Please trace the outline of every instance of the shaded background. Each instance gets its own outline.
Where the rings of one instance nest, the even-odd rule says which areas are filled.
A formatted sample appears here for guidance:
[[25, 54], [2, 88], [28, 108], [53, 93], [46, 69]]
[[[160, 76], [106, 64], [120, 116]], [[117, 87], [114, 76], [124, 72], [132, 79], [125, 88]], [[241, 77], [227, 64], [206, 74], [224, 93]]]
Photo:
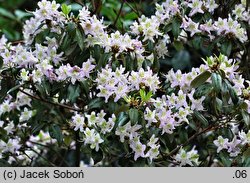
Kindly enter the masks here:
[[[80, 8], [81, 10], [81, 5], [87, 5], [93, 14], [95, 14], [100, 17], [104, 17], [105, 21], [109, 24], [116, 22], [116, 26], [120, 31], [125, 32], [133, 20], [139, 17], [141, 14], [150, 15], [154, 13], [154, 6], [152, 6], [155, 2], [159, 2], [159, 0], [151, 1], [153, 0], [130, 0], [124, 1], [122, 9], [120, 16], [118, 20], [116, 20], [117, 14], [119, 13], [123, 0], [55, 0], [59, 3], [71, 4], [73, 12], [77, 13]], [[34, 11], [37, 7], [37, 3], [40, 0], [0, 0], [0, 34], [5, 34], [7, 38], [11, 41], [16, 41], [22, 39], [22, 22], [23, 22], [30, 17], [30, 13], [27, 11]]]

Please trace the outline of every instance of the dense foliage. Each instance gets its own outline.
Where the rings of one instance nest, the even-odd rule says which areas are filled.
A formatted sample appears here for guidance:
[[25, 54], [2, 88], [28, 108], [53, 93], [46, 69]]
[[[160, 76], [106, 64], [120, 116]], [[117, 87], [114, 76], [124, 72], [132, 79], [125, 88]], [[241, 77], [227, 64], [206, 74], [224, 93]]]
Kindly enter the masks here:
[[[246, 0], [239, 1], [195, 0], [184, 1], [180, 0], [168, 0], [143, 6], [148, 2], [140, 4], [132, 1], [93, 1], [89, 3], [78, 1], [72, 5], [60, 4], [54, 1], [41, 0], [33, 12], [22, 12], [20, 20], [25, 20], [21, 36], [14, 25], [1, 28], [4, 34], [0, 41], [0, 164], [4, 166], [126, 166], [250, 166], [250, 83], [249, 60], [250, 12]], [[12, 14], [0, 7], [0, 14], [13, 19], [21, 13]], [[13, 41], [22, 38], [23, 40]]]

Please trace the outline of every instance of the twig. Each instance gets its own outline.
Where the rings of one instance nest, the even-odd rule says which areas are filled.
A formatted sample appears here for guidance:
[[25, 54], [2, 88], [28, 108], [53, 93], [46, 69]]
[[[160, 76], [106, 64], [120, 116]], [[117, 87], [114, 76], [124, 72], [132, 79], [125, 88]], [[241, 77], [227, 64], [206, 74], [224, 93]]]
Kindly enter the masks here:
[[52, 163], [52, 162], [42, 155], [32, 148], [29, 149], [34, 152], [40, 157], [49, 163], [51, 166], [56, 167], [56, 165]]
[[121, 14], [125, 1], [122, 1], [122, 3], [118, 13], [114, 22], [114, 27], [115, 27], [118, 20]]
[[83, 3], [79, 0], [74, 0], [75, 2], [76, 3], [82, 6], [85, 6], [84, 3]]
[[134, 12], [139, 16], [140, 16], [140, 14], [138, 10], [137, 10], [131, 5], [127, 2], [125, 0], [125, 2], [132, 10]]
[[48, 148], [54, 152], [58, 155], [60, 155], [58, 156], [62, 159], [62, 163], [63, 162], [68, 166], [69, 166], [67, 162], [66, 162], [64, 157], [59, 153], [55, 150], [50, 148], [52, 147], [51, 146], [39, 143], [35, 142], [29, 140], [30, 143], [44, 147]]
[[79, 133], [77, 130], [75, 133], [76, 148], [75, 155], [76, 155], [75, 164], [76, 167], [79, 167], [81, 158], [81, 145], [79, 141], [80, 136], [79, 138]]
[[209, 131], [215, 130], [226, 124], [232, 120], [230, 119], [224, 123], [217, 125], [218, 126], [211, 125], [208, 127], [199, 132], [196, 133], [189, 138], [188, 139], [187, 141], [180, 145], [179, 145], [174, 149], [166, 155], [163, 155], [164, 158], [170, 157], [171, 156], [177, 152], [181, 147], [185, 146], [191, 142], [192, 140], [201, 135], [204, 133], [208, 132]]
[[50, 101], [44, 99], [40, 97], [34, 96], [28, 93], [23, 90], [20, 89], [18, 90], [30, 97], [37, 100], [41, 101], [45, 103], [51, 104], [53, 105], [62, 107], [70, 110], [77, 111], [81, 111], [84, 109], [79, 109], [66, 105]]

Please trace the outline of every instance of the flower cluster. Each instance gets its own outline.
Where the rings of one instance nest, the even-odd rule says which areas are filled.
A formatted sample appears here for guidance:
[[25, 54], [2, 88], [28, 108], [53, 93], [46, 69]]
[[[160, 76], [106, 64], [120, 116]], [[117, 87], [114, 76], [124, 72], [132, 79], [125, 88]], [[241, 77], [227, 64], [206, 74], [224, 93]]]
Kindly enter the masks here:
[[195, 150], [195, 146], [194, 146], [191, 151], [186, 151], [182, 148], [179, 150], [178, 155], [177, 153], [174, 157], [175, 162], [180, 163], [180, 166], [188, 165], [192, 166], [196, 166], [199, 165], [199, 160], [198, 162], [199, 158], [198, 152], [199, 151]]
[[[34, 17], [29, 20], [26, 21], [25, 24], [23, 32], [24, 38], [27, 44], [28, 44], [32, 43], [34, 36], [38, 34], [44, 30], [48, 28], [48, 26], [44, 22], [49, 20], [51, 24], [50, 28], [51, 32], [55, 32], [60, 34], [63, 27], [63, 23], [61, 22], [65, 21], [65, 19], [61, 12], [58, 11], [60, 5], [55, 3], [57, 2], [56, 1], [52, 1], [52, 2], [45, 0], [40, 1], [42, 2], [38, 2], [39, 9], [38, 9], [33, 13]], [[42, 28], [39, 27], [43, 24]]]
[[96, 114], [94, 111], [89, 114], [83, 114], [76, 113], [74, 114], [76, 115], [72, 116], [71, 126], [75, 127], [74, 128], [74, 131], [78, 131], [78, 130], [84, 134], [83, 140], [85, 145], [90, 144], [91, 149], [95, 149], [97, 152], [99, 149], [99, 144], [103, 143], [104, 141], [101, 137], [100, 133], [101, 134], [105, 135], [106, 133], [110, 133], [113, 128], [115, 124], [116, 118], [117, 117], [113, 114], [111, 118], [108, 118], [108, 120], [105, 119], [106, 113], [102, 110], [101, 112]]
[[142, 85], [143, 85], [149, 88], [149, 90], [155, 93], [158, 88], [160, 83], [158, 79], [157, 75], [153, 74], [152, 69], [151, 71], [148, 67], [148, 71], [146, 71], [142, 68], [140, 68], [138, 72], [133, 71], [129, 74], [130, 73], [125, 73], [125, 68], [122, 67], [118, 68], [113, 72], [112, 69], [107, 66], [107, 67], [100, 72], [98, 74], [96, 81], [98, 85], [97, 88], [101, 91], [96, 95], [99, 97], [103, 97], [105, 98], [105, 102], [108, 102], [108, 99], [113, 95], [115, 95], [114, 101], [116, 102], [120, 99], [125, 97], [130, 91], [139, 90]]
[[[214, 0], [205, 0], [201, 1], [197, 0], [190, 0], [184, 3], [177, 0], [168, 0], [160, 5], [156, 4], [156, 10], [157, 10], [155, 14], [159, 22], [164, 25], [171, 23], [169, 20], [177, 15], [182, 17], [182, 23], [181, 27], [186, 31], [190, 32], [191, 37], [197, 34], [202, 32], [208, 36], [213, 39], [217, 36], [227, 35], [230, 37], [234, 36], [242, 42], [247, 42], [247, 35], [245, 28], [243, 28], [238, 20], [249, 22], [250, 21], [249, 16], [249, 11], [246, 10], [246, 3], [242, 2], [242, 4], [235, 5], [235, 9], [227, 16], [229, 17], [224, 19], [220, 18], [217, 20], [210, 19], [203, 22], [194, 21], [193, 17], [197, 14], [203, 14], [206, 12], [213, 14], [214, 12], [219, 6]], [[138, 34], [146, 29], [141, 27], [141, 31], [133, 31]], [[182, 12], [186, 12], [187, 7], [189, 12], [188, 16]]]
[[239, 147], [246, 145], [246, 144], [250, 144], [250, 132], [249, 130], [247, 134], [243, 131], [242, 131], [238, 133], [238, 136], [234, 136], [234, 137], [230, 143], [228, 138], [224, 138], [221, 136], [218, 137], [217, 140], [214, 140], [214, 143], [217, 148], [217, 153], [224, 149], [229, 153], [231, 157], [236, 157], [240, 152], [241, 154], [241, 148]]
[[143, 41], [149, 40], [153, 42], [154, 42], [154, 38], [159, 38], [157, 37], [163, 34], [159, 31], [159, 28], [160, 24], [156, 16], [152, 16], [151, 18], [148, 18], [144, 16], [142, 16], [142, 17], [138, 19], [139, 23], [135, 22], [133, 24], [131, 27], [131, 32], [137, 35], [138, 35], [142, 34], [144, 38]]
[[66, 65], [61, 65], [57, 70], [56, 68], [55, 72], [57, 76], [56, 80], [59, 81], [64, 81], [68, 79], [70, 80], [72, 84], [75, 84], [76, 81], [84, 81], [85, 79], [90, 77], [90, 73], [92, 72], [95, 67], [95, 65], [93, 64], [95, 61], [92, 57], [87, 60], [87, 61], [82, 63], [82, 67], [81, 68], [77, 66], [73, 66], [73, 67], [68, 64]]
[[131, 122], [129, 122], [124, 125], [117, 128], [115, 134], [119, 136], [120, 136], [120, 141], [122, 142], [126, 141], [125, 140], [126, 137], [129, 141], [130, 147], [133, 151], [135, 154], [134, 153], [134, 158], [135, 162], [139, 157], [145, 158], [149, 158], [152, 163], [152, 160], [158, 157], [159, 153], [159, 149], [160, 145], [156, 143], [158, 142], [158, 138], [155, 137], [153, 134], [147, 143], [147, 145], [141, 143], [140, 139], [140, 135], [137, 131], [141, 129], [143, 127], [142, 126], [137, 124], [133, 125], [131, 125]]

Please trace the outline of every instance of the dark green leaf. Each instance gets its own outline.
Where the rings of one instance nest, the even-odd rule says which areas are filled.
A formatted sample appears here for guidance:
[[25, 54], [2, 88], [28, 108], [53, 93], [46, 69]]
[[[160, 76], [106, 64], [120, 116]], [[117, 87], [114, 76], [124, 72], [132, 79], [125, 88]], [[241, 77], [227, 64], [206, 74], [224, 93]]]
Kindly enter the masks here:
[[0, 159], [0, 167], [11, 167], [11, 163], [10, 165], [9, 162], [3, 159]]
[[93, 151], [92, 149], [91, 158], [93, 158], [95, 164], [99, 162], [103, 159], [103, 154], [101, 150], [100, 149], [97, 153], [94, 149]]
[[218, 93], [221, 89], [222, 85], [222, 79], [220, 75], [216, 73], [212, 73], [211, 77], [213, 86], [215, 91]]
[[190, 62], [190, 57], [189, 52], [185, 51], [187, 50], [182, 50], [178, 52], [177, 52], [173, 58], [171, 59], [171, 63], [174, 69], [177, 70], [182, 70], [190, 67], [191, 63]]
[[76, 36], [77, 42], [81, 50], [83, 51], [84, 47], [84, 37], [79, 29], [76, 29]]
[[50, 136], [55, 139], [56, 139], [59, 144], [59, 146], [62, 142], [63, 141], [63, 137], [61, 129], [58, 125], [52, 125], [51, 127], [50, 125], [49, 132]]
[[119, 114], [117, 119], [117, 123], [116, 126], [123, 126], [127, 120], [128, 118], [128, 116], [124, 113], [126, 112], [122, 112], [120, 113]]
[[232, 163], [227, 152], [223, 152], [221, 151], [219, 155], [220, 158], [222, 163], [223, 163], [224, 166], [229, 167], [230, 167]]
[[45, 125], [45, 123], [39, 123], [37, 124], [33, 127], [31, 132], [32, 134], [36, 134], [36, 133], [40, 132], [40, 131]]
[[5, 17], [9, 18], [15, 21], [16, 19], [16, 17], [11, 13], [5, 9], [0, 7], [0, 15], [4, 16]]
[[250, 117], [248, 113], [246, 111], [242, 110], [241, 109], [241, 113], [244, 121], [247, 126], [250, 126]]
[[20, 84], [10, 89], [7, 93], [8, 94], [18, 89], [22, 86], [24, 85], [22, 84]]
[[194, 117], [200, 121], [203, 125], [205, 127], [207, 127], [209, 123], [208, 122], [206, 118], [199, 112], [195, 110], [194, 109], [193, 115], [194, 113]]
[[208, 78], [210, 78], [211, 74], [209, 71], [205, 71], [199, 75], [191, 82], [191, 86], [194, 88], [197, 88], [198, 87], [207, 81]]
[[175, 38], [177, 38], [179, 35], [181, 30], [180, 29], [181, 23], [178, 18], [174, 18], [172, 24], [172, 31]]
[[93, 99], [92, 99], [88, 105], [88, 108], [91, 109], [100, 108], [104, 105], [104, 101], [100, 98], [95, 98]]
[[138, 109], [133, 109], [133, 108], [129, 110], [129, 116], [131, 123], [133, 123], [134, 124], [138, 122], [139, 114]]
[[81, 87], [77, 86], [70, 85], [68, 88], [68, 99], [73, 103], [76, 101], [77, 97], [81, 96], [80, 95], [80, 88]]
[[179, 51], [183, 50], [184, 48], [183, 43], [180, 41], [174, 41], [173, 45], [176, 50]]
[[31, 15], [33, 14], [29, 13], [19, 10], [15, 10], [15, 14], [19, 20], [24, 19], [22, 18], [33, 16]]
[[232, 48], [232, 42], [230, 41], [226, 41], [228, 42], [223, 43], [221, 47], [221, 53], [227, 56], [230, 56]]

